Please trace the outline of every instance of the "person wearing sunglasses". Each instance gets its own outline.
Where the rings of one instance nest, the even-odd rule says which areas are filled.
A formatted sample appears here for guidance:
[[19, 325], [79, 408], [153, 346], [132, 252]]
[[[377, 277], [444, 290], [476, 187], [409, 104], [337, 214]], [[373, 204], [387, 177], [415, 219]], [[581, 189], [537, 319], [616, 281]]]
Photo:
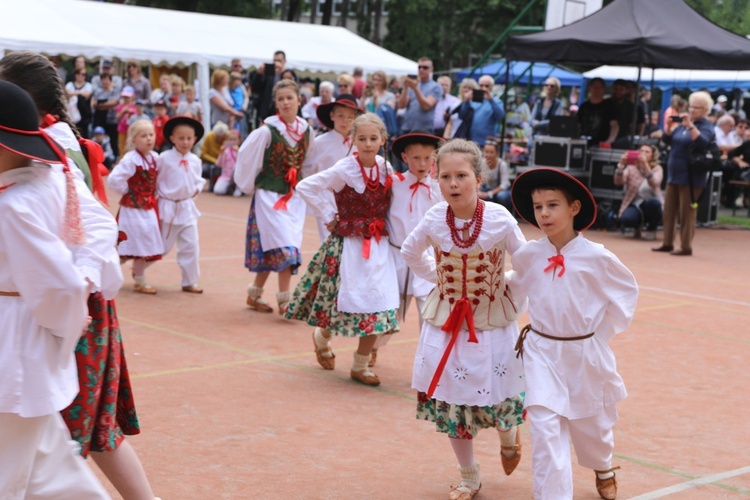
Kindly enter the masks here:
[[401, 135], [415, 131], [422, 131], [430, 134], [434, 134], [434, 112], [436, 104], [443, 94], [443, 89], [438, 83], [432, 80], [431, 75], [433, 64], [429, 58], [423, 57], [418, 60], [418, 75], [408, 75], [404, 82], [404, 90], [399, 97], [398, 104], [399, 109], [406, 109], [400, 131]]
[[145, 101], [149, 101], [152, 89], [149, 79], [144, 76], [141, 69], [140, 63], [133, 59], [131, 59], [126, 62], [126, 76], [124, 80], [124, 85], [132, 87], [135, 93], [134, 100], [140, 99]]
[[541, 97], [534, 103], [532, 114], [532, 127], [534, 135], [548, 135], [549, 121], [553, 116], [562, 116], [564, 109], [562, 102], [558, 97], [561, 85], [559, 80], [555, 77], [551, 77], [546, 79]]

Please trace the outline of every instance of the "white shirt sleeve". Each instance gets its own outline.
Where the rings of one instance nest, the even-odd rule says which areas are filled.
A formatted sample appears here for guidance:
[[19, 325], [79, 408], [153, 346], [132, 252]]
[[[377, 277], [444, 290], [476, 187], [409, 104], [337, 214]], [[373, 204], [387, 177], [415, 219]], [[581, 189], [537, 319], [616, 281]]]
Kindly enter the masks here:
[[50, 231], [46, 224], [40, 219], [32, 209], [25, 209], [0, 218], [0, 232], [3, 236], [4, 245], [11, 250], [6, 253], [8, 269], [21, 297], [30, 310], [37, 323], [62, 340], [59, 352], [72, 352], [85, 327], [87, 286], [83, 278], [74, 265], [70, 251], [58, 236]]
[[608, 301], [605, 317], [595, 333], [608, 341], [617, 334], [627, 329], [632, 321], [638, 298], [638, 286], [632, 273], [612, 253], [608, 252], [608, 256], [603, 280], [598, 281], [601, 285], [600, 293], [604, 294]]
[[334, 191], [338, 192], [346, 186], [344, 174], [345, 164], [346, 158], [333, 167], [303, 179], [296, 187], [297, 192], [307, 204], [314, 214], [326, 223], [331, 222], [334, 218], [337, 212], [337, 208], [335, 204], [335, 199], [330, 195], [329, 191]]
[[123, 195], [127, 194], [129, 190], [128, 181], [135, 173], [135, 165], [127, 153], [114, 168], [107, 177], [107, 184], [116, 194]]
[[265, 150], [271, 145], [271, 132], [267, 126], [261, 126], [250, 134], [240, 147], [234, 171], [234, 178], [235, 182], [242, 192], [249, 194], [253, 193], [255, 186], [255, 181], [263, 166], [263, 161]]
[[418, 277], [435, 284], [437, 279], [436, 272], [436, 261], [430, 249], [430, 244], [426, 229], [427, 219], [422, 219], [418, 226], [412, 231], [401, 246], [401, 254], [408, 266]]

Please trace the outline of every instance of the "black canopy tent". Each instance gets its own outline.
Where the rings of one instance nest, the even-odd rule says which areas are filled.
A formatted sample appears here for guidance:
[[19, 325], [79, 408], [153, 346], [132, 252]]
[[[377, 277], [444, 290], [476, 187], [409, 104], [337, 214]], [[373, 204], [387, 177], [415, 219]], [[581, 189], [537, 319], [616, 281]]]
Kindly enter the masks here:
[[[638, 87], [640, 87], [640, 71], [641, 67], [688, 69], [745, 70], [750, 69], [750, 40], [723, 29], [699, 14], [681, 0], [616, 0], [605, 8], [572, 24], [553, 30], [510, 38], [505, 56], [509, 60], [538, 61], [584, 65], [609, 64], [638, 67]], [[632, 123], [631, 136], [635, 126], [635, 118]]]
[[606, 64], [660, 68], [732, 70], [747, 70], [750, 66], [750, 40], [737, 35], [721, 28], [699, 14], [681, 0], [616, 0], [605, 8], [575, 23], [553, 30], [509, 38], [506, 59], [531, 61], [564, 62], [569, 64], [596, 65]]

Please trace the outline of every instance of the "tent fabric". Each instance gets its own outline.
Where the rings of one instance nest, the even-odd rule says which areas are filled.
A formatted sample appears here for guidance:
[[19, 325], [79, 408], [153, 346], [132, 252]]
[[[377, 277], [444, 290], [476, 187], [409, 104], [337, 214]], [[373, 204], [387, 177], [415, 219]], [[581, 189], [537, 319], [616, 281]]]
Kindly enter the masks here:
[[[530, 79], [532, 84], [539, 85], [543, 83], [547, 78], [552, 77], [558, 78], [564, 87], [573, 86], [580, 86], [584, 83], [583, 75], [575, 72], [546, 63], [533, 63], [533, 66], [529, 69], [532, 63], [519, 61], [511, 61], [510, 65], [509, 78], [513, 81], [517, 80], [519, 84], [528, 85]], [[477, 79], [483, 75], [490, 75], [494, 77], [496, 83], [505, 84], [505, 75], [506, 61], [502, 60], [487, 64], [478, 68], [474, 73], [473, 78]], [[460, 71], [455, 74], [458, 81], [468, 77], [471, 72], [471, 67]]]
[[[727, 91], [734, 89], [750, 90], [750, 71], [724, 71], [660, 69], [652, 70], [648, 68], [643, 68], [641, 76], [643, 86], [648, 87], [654, 75], [654, 87], [662, 90], [679, 89], [706, 89], [713, 92], [721, 90]], [[598, 77], [609, 83], [617, 79], [622, 79], [636, 81], [638, 68], [630, 67], [604, 65], [583, 74], [587, 80]]]
[[49, 54], [82, 55], [89, 59], [104, 57], [133, 58], [154, 63], [228, 65], [232, 58], [239, 57], [245, 66], [257, 66], [271, 61], [274, 50], [285, 50], [288, 67], [300, 70], [334, 72], [351, 71], [356, 66], [361, 66], [367, 71], [383, 70], [390, 74], [405, 74], [415, 72], [417, 63], [373, 44], [344, 28], [309, 24], [192, 13], [82, 0], [1, 0], [3, 27], [0, 34], [0, 50], [29, 50]]
[[734, 34], [717, 26], [693, 10], [681, 0], [616, 0], [610, 5], [579, 21], [557, 29], [523, 36], [514, 36], [509, 39], [506, 57], [513, 60], [559, 62], [595, 66], [606, 64], [660, 68], [746, 70], [750, 61], [750, 40]]

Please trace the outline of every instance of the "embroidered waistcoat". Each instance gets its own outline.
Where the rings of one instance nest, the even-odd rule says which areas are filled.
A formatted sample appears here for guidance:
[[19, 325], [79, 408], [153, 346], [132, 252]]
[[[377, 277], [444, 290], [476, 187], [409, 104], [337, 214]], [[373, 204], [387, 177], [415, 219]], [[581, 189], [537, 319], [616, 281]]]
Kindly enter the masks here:
[[256, 187], [280, 194], [287, 194], [290, 190], [290, 185], [287, 174], [291, 168], [297, 170], [296, 180], [302, 180], [301, 168], [309, 145], [310, 128], [307, 129], [302, 140], [292, 147], [275, 127], [267, 125], [271, 132], [271, 144], [264, 152], [263, 166], [255, 181]]

